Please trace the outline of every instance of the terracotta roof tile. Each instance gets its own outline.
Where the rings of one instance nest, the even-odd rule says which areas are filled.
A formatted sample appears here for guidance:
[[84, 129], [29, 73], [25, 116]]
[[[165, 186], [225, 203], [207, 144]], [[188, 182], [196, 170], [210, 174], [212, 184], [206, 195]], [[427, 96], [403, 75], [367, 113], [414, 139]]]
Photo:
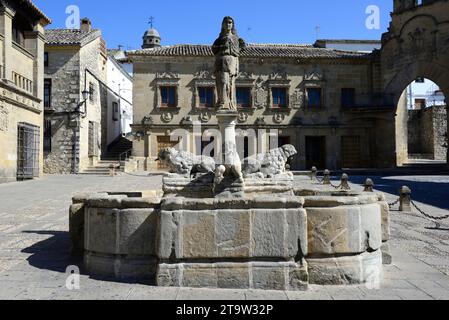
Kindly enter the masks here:
[[92, 31], [88, 32], [82, 31], [78, 29], [46, 29], [45, 33], [47, 45], [83, 45], [90, 42], [95, 39], [101, 36], [101, 31], [97, 29], [93, 29]]
[[[248, 44], [242, 54], [242, 57], [253, 58], [274, 58], [278, 57], [285, 58], [326, 58], [330, 59], [349, 58], [362, 58], [370, 56], [365, 53], [335, 50], [322, 48], [317, 48], [310, 45], [284, 44]], [[129, 56], [205, 56], [203, 57], [213, 56], [212, 50], [210, 45], [200, 45], [182, 44], [180, 45], [168, 46], [146, 49], [128, 51]]]

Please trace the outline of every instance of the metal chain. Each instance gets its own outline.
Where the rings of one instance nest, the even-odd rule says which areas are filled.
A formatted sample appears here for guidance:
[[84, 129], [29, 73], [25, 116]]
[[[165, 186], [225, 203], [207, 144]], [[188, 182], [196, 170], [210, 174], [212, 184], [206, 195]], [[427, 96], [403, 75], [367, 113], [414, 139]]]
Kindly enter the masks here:
[[419, 208], [413, 200], [411, 200], [411, 203], [418, 211], [420, 213], [429, 219], [434, 220], [440, 221], [441, 220], [448, 219], [449, 217], [449, 215], [448, 215], [437, 217], [426, 214], [423, 210]]
[[390, 208], [391, 207], [396, 205], [400, 202], [400, 198], [397, 199], [397, 200], [393, 202], [388, 204]]
[[342, 186], [341, 182], [340, 185], [337, 186], [337, 185], [332, 184], [332, 182], [330, 182], [330, 184], [333, 188], [338, 189], [340, 189]]

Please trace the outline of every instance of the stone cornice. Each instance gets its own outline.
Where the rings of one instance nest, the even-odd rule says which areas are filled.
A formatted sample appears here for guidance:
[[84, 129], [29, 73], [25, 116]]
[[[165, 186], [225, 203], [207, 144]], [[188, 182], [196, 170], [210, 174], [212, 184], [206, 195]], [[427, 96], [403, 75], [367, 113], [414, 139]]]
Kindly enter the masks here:
[[0, 99], [17, 106], [31, 111], [38, 114], [42, 113], [40, 106], [41, 100], [8, 84], [3, 81], [0, 81]]

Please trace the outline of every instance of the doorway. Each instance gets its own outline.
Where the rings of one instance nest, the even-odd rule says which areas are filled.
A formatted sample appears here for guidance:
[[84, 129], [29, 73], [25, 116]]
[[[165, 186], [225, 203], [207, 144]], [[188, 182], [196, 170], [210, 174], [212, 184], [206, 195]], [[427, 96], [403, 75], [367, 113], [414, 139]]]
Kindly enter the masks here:
[[326, 165], [326, 136], [305, 136], [306, 153], [306, 166], [308, 170], [314, 166], [320, 169], [325, 169]]

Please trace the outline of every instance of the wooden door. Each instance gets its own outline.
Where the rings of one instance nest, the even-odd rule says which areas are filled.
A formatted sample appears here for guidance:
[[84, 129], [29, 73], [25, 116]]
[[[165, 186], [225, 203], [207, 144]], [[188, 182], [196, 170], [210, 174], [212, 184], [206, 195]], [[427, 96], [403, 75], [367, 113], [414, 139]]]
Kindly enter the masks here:
[[361, 158], [361, 149], [360, 136], [342, 136], [341, 144], [342, 162], [342, 168], [358, 168], [362, 167]]

